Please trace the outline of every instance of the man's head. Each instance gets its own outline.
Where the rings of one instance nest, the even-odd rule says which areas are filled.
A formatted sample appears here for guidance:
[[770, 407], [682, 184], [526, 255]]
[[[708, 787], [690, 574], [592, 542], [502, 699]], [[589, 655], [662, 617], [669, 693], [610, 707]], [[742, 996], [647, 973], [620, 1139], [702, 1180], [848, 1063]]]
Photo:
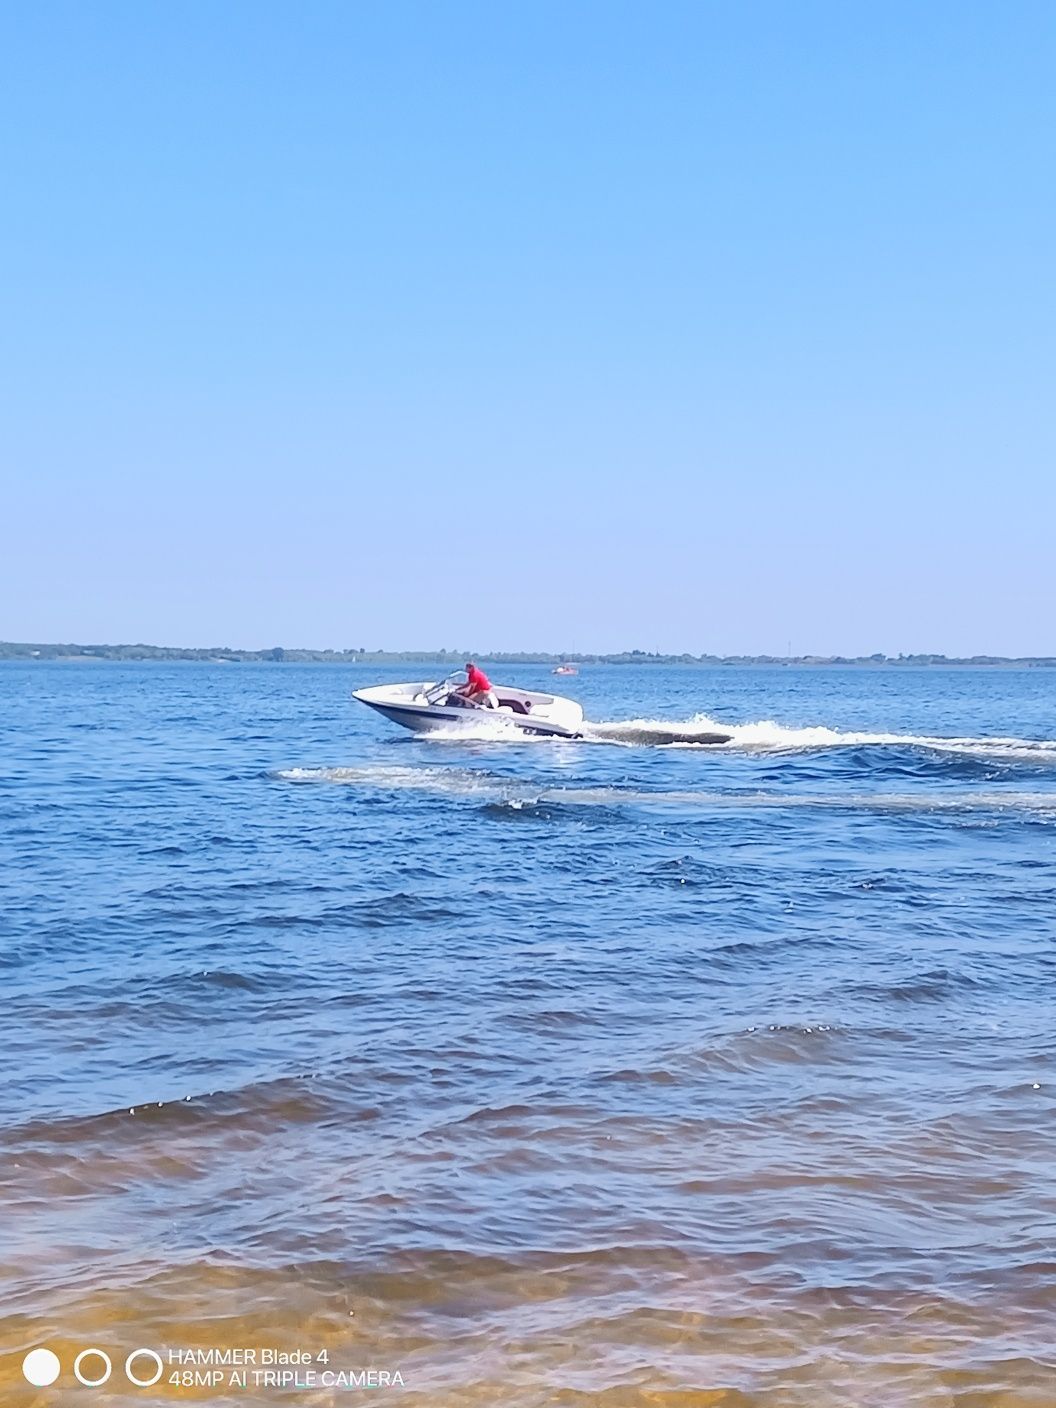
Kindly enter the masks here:
[[467, 661], [465, 665], [465, 670], [468, 672], [476, 669], [475, 663], [472, 661]]

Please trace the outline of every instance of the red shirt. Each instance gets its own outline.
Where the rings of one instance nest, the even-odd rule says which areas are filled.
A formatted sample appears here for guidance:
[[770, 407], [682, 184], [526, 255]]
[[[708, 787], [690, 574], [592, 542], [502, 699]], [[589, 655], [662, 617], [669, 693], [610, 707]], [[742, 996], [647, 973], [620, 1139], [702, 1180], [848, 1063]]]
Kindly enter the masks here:
[[474, 666], [468, 673], [467, 684], [470, 691], [474, 693], [484, 691], [490, 691], [492, 686], [488, 678], [479, 667]]

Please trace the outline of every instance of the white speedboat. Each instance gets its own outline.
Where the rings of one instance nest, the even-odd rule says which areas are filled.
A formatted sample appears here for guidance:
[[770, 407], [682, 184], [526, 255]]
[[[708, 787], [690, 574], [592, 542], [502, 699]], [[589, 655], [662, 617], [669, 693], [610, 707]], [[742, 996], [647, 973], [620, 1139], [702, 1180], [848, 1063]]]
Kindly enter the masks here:
[[560, 696], [501, 685], [492, 686], [497, 705], [491, 707], [471, 703], [456, 692], [465, 677], [459, 672], [438, 682], [404, 683], [373, 686], [353, 693], [353, 697], [392, 721], [415, 731], [432, 731], [463, 727], [479, 728], [482, 723], [526, 735], [574, 739], [582, 736], [583, 712], [579, 704]]

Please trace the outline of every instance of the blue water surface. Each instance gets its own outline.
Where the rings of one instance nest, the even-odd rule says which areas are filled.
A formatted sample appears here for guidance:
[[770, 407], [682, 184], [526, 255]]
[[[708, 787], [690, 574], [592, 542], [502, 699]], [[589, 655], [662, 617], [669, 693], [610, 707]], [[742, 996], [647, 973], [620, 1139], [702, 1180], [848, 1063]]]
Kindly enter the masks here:
[[176, 1317], [207, 1339], [237, 1288], [238, 1313], [308, 1324], [346, 1302], [416, 1386], [407, 1402], [636, 1403], [633, 1394], [726, 1391], [732, 1404], [1053, 1402], [1051, 1280], [1056, 1211], [1052, 1126], [1056, 1072], [1056, 672], [1040, 669], [589, 667], [558, 682], [542, 666], [506, 669], [500, 679], [575, 695], [592, 722], [716, 720], [734, 734], [726, 747], [622, 745], [609, 734], [576, 742], [415, 737], [349, 700], [352, 689], [402, 675], [370, 666], [76, 663], [0, 664], [0, 982], [3, 994], [0, 1194], [11, 1231], [0, 1264], [8, 1338], [15, 1349], [106, 1317], [150, 1315], [155, 1337]]

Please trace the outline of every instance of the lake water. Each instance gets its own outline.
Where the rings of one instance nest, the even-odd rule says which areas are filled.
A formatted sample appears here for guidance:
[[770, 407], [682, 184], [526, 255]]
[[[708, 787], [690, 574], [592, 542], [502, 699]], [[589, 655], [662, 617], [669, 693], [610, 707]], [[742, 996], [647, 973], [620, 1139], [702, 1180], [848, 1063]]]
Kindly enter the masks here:
[[[349, 701], [350, 689], [402, 675], [359, 666], [0, 664], [0, 1062], [0, 1399], [4, 1404], [197, 1402], [428, 1405], [664, 1405], [673, 1408], [1050, 1408], [1056, 1400], [1056, 1021], [1056, 671], [589, 667], [559, 683], [540, 667], [503, 671], [509, 681], [575, 695], [591, 720], [716, 721], [736, 727], [725, 748], [413, 737]], [[324, 1354], [312, 1372], [390, 1375], [383, 1388], [168, 1383], [170, 1353], [228, 1346]], [[121, 1366], [135, 1347], [154, 1347], [166, 1368], [155, 1388], [131, 1389]], [[57, 1393], [25, 1384], [22, 1357], [47, 1345], [63, 1365]], [[110, 1382], [90, 1391], [72, 1378], [73, 1356], [91, 1345], [113, 1357]]]

